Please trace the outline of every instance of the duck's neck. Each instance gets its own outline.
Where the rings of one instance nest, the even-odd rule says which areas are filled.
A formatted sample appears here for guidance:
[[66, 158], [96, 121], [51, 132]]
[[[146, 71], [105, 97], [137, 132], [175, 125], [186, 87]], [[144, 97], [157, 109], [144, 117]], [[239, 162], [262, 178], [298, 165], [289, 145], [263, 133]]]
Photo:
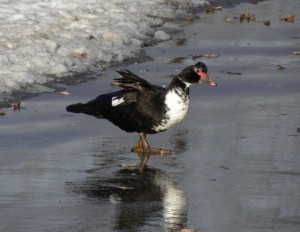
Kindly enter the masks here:
[[188, 96], [189, 94], [189, 90], [190, 84], [186, 82], [182, 81], [182, 80], [178, 75], [174, 77], [167, 89], [168, 91], [177, 90], [175, 89], [185, 92]]

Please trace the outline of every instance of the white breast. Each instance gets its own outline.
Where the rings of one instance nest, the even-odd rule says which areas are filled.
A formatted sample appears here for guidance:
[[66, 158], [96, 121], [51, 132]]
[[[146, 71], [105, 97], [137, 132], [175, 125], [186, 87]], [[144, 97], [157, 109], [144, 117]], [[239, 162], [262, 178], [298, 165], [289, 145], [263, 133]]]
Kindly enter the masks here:
[[165, 117], [161, 122], [160, 124], [155, 126], [153, 129], [158, 132], [165, 130], [174, 125], [182, 121], [182, 120], [185, 116], [187, 112], [189, 103], [189, 96], [184, 92], [180, 89], [172, 89], [167, 93], [165, 98], [165, 102], [167, 109], [167, 111]]

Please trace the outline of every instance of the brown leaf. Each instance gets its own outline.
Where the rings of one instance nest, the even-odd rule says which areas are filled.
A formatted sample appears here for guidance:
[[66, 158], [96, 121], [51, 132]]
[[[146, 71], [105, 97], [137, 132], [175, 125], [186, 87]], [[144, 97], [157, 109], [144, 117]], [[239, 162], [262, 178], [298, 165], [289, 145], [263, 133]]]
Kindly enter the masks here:
[[75, 53], [77, 52], [73, 53], [73, 57], [76, 58], [80, 58], [87, 59], [88, 58], [88, 54], [86, 52], [80, 53]]
[[300, 55], [300, 51], [295, 51], [294, 50], [293, 55], [298, 56]]
[[208, 14], [213, 12], [213, 9], [210, 7], [209, 7], [205, 9], [205, 13]]
[[245, 18], [245, 14], [243, 13], [244, 14], [240, 14], [240, 22], [242, 23], [243, 22]]
[[222, 6], [218, 6], [216, 7], [212, 8], [216, 11], [222, 11]]
[[16, 103], [11, 104], [13, 110], [20, 110], [21, 106], [21, 103], [20, 102], [16, 102]]
[[201, 55], [201, 57], [208, 58], [208, 59], [211, 58], [216, 58], [220, 56], [217, 54], [212, 54], [209, 53]]
[[268, 20], [266, 20], [266, 22], [265, 20], [263, 24], [267, 26], [270, 26], [271, 22]]
[[209, 7], [205, 9], [206, 14], [212, 13], [216, 13], [218, 11], [222, 11], [222, 6], [218, 6], [216, 7]]
[[281, 20], [291, 23], [295, 23], [294, 22], [295, 15], [288, 15], [288, 16], [281, 18]]
[[241, 24], [245, 19], [248, 23], [251, 22], [252, 22], [256, 20], [256, 16], [252, 14], [248, 13], [244, 13], [240, 14], [240, 20]]
[[0, 116], [4, 116], [5, 114], [5, 112], [0, 112]]
[[221, 55], [216, 54], [208, 53], [207, 54], [203, 54], [199, 55], [195, 54], [192, 55], [192, 59], [194, 60], [198, 58], [208, 58], [206, 59], [212, 58], [216, 58], [220, 56]]

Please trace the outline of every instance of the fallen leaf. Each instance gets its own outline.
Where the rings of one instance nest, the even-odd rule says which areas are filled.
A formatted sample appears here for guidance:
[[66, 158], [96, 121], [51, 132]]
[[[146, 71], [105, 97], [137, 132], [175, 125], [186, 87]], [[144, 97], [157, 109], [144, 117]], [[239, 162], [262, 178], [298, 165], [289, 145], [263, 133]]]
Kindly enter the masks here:
[[300, 51], [295, 51], [294, 50], [293, 55], [298, 56], [300, 55]]
[[212, 13], [216, 13], [218, 11], [222, 11], [222, 6], [218, 6], [216, 7], [209, 7], [205, 9], [206, 14]]
[[267, 26], [271, 26], [269, 25], [271, 24], [269, 20], [266, 20], [266, 22], [265, 20], [263, 24]]
[[295, 15], [288, 15], [288, 16], [281, 18], [281, 20], [291, 23], [295, 23], [294, 22]]
[[86, 52], [80, 53], [75, 53], [77, 52], [73, 53], [73, 57], [76, 58], [82, 58], [87, 59], [88, 55]]
[[243, 13], [241, 14], [240, 15], [240, 20], [241, 24], [244, 20], [247, 20], [248, 24], [250, 22], [252, 22], [256, 20], [256, 16], [252, 14], [248, 13]]
[[210, 7], [209, 7], [205, 9], [205, 13], [208, 14], [213, 12], [213, 9]]
[[233, 19], [234, 18], [230, 17], [226, 19], [226, 23], [233, 23]]
[[131, 163], [124, 163], [120, 166], [124, 168], [130, 168], [135, 167], [138, 165], [134, 162], [129, 162]]
[[195, 232], [195, 230], [191, 228], [184, 228], [179, 231], [181, 232]]
[[20, 102], [16, 102], [16, 103], [11, 104], [12, 109], [15, 110], [20, 110], [21, 108], [21, 103]]
[[281, 65], [277, 65], [277, 69], [280, 70], [284, 70], [285, 68]]
[[253, 13], [250, 18], [250, 21], [254, 22], [255, 20], [256, 22], [256, 17]]
[[214, 54], [206, 53], [208, 54], [204, 54], [200, 57], [209, 58], [216, 58], [220, 56], [218, 54]]
[[218, 6], [216, 7], [212, 8], [216, 11], [222, 11], [222, 6]]
[[4, 116], [5, 114], [5, 112], [0, 112], [0, 116]]
[[245, 18], [245, 14], [240, 14], [240, 22], [242, 23], [243, 22]]
[[216, 54], [208, 53], [207, 54], [195, 55], [197, 54], [192, 55], [192, 59], [203, 58], [207, 58], [208, 59], [212, 58], [216, 58], [220, 56], [221, 55]]
[[70, 93], [66, 91], [62, 91], [58, 92], [59, 94], [67, 96], [68, 95], [70, 95]]
[[14, 111], [17, 110], [21, 110], [22, 109], [27, 110], [27, 108], [21, 106], [21, 102], [17, 102], [12, 104], [11, 105], [11, 106]]

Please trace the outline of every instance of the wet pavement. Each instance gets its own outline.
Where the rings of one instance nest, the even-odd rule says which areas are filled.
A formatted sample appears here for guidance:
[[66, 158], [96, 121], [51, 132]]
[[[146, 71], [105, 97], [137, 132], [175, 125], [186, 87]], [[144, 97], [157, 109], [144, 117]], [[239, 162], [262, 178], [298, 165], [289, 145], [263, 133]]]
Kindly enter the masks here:
[[[292, 51], [299, 49], [299, 23], [286, 24], [276, 19], [292, 11], [292, 7], [280, 3], [286, 1], [268, 1], [258, 4], [244, 4], [215, 15], [204, 15], [171, 41], [145, 50], [155, 60], [125, 67], [158, 85], [169, 84], [171, 74], [195, 62], [191, 54], [218, 53], [220, 57], [203, 61], [208, 65], [211, 79], [218, 83], [218, 89], [205, 86], [192, 86], [190, 108], [186, 119], [180, 124], [163, 133], [148, 136], [150, 145], [174, 150], [172, 155], [151, 157], [144, 173], [140, 174], [136, 168], [124, 168], [122, 164], [139, 163], [138, 155], [129, 151], [138, 139], [137, 134], [127, 134], [106, 121], [83, 115], [74, 115], [66, 112], [65, 108], [68, 104], [90, 100], [99, 94], [115, 90], [109, 83], [118, 75], [110, 68], [96, 79], [72, 86], [61, 85], [72, 95], [66, 96], [55, 93], [48, 93], [21, 102], [25, 108], [15, 112], [11, 109], [1, 109], [7, 114], [0, 117], [0, 231], [177, 231], [186, 227], [201, 231], [298, 232], [300, 228], [300, 134], [297, 130], [300, 126], [300, 100], [299, 57], [293, 56]], [[236, 15], [248, 9], [257, 15], [257, 23], [225, 25], [224, 19]], [[258, 21], [266, 18], [266, 11], [276, 12], [268, 17], [272, 22], [270, 29]], [[175, 44], [181, 38], [188, 38], [181, 47]], [[183, 57], [179, 63], [169, 63], [175, 57]], [[277, 69], [280, 64], [286, 69]], [[294, 8], [300, 5], [294, 2]]]

